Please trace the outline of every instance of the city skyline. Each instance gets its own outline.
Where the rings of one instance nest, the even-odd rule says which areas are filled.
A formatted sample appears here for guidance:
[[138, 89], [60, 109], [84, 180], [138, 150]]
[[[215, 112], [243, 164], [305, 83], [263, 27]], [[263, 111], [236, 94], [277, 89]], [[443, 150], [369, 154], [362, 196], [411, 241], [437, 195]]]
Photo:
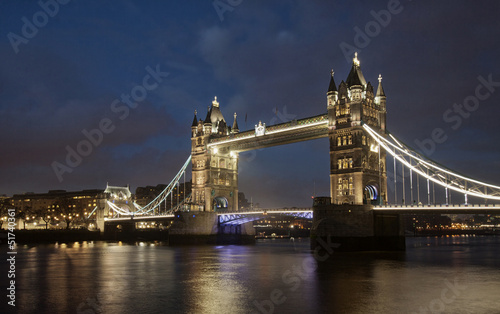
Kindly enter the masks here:
[[[195, 109], [202, 118], [216, 95], [225, 119], [230, 125], [236, 111], [240, 130], [249, 130], [260, 121], [270, 125], [326, 112], [326, 95], [332, 67], [337, 84], [346, 79], [356, 50], [366, 79], [376, 86], [378, 75], [382, 74], [387, 100], [387, 128], [407, 144], [426, 153], [429, 157], [471, 177], [498, 185], [500, 170], [500, 148], [491, 144], [500, 142], [495, 107], [500, 98], [500, 63], [495, 57], [500, 49], [495, 39], [500, 31], [496, 25], [497, 3], [481, 6], [460, 2], [424, 4], [413, 2], [381, 1], [359, 4], [280, 3], [276, 4], [258, 4], [242, 1], [234, 7], [220, 6], [217, 1], [195, 6], [184, 4], [142, 4], [132, 1], [112, 5], [95, 2], [87, 4], [69, 1], [56, 7], [41, 7], [38, 3], [1, 4], [3, 37], [0, 47], [2, 66], [0, 71], [1, 121], [4, 128], [0, 143], [4, 148], [0, 164], [2, 176], [0, 194], [39, 193], [57, 189], [78, 190], [131, 184], [131, 188], [168, 183], [190, 154], [190, 127]], [[329, 159], [327, 138], [240, 154], [239, 189], [255, 202], [271, 207], [310, 205], [310, 195], [329, 195]], [[67, 164], [68, 147], [76, 151], [79, 144], [90, 137], [95, 140], [88, 156], [72, 159], [74, 166]], [[61, 170], [58, 176], [53, 163], [65, 164], [71, 171]]]

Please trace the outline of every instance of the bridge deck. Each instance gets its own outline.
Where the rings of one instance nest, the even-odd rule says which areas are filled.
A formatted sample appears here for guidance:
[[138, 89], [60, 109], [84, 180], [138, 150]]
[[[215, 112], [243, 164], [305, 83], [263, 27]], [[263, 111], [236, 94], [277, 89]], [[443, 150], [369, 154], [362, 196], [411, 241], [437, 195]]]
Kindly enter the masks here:
[[[470, 204], [442, 205], [439, 204], [435, 205], [392, 205], [374, 206], [373, 210], [378, 213], [409, 214], [500, 214], [500, 204]], [[291, 209], [267, 209], [238, 212], [222, 212], [218, 214], [220, 224], [240, 224], [261, 219], [269, 215], [275, 214], [282, 215], [289, 215], [302, 218], [312, 219], [313, 215], [313, 208], [293, 208]], [[105, 221], [137, 221], [160, 220], [172, 220], [176, 215], [159, 215], [145, 216], [135, 216], [111, 218], [105, 218]]]
[[170, 220], [172, 219], [176, 216], [172, 214], [173, 215], [149, 215], [151, 216], [145, 215], [130, 216], [124, 217], [104, 218], [104, 221], [132, 221], [130, 220], [137, 221], [158, 220], [164, 219], [166, 220]]
[[500, 204], [458, 204], [442, 205], [438, 204], [436, 205], [392, 205], [374, 206], [373, 210], [377, 212], [384, 213], [416, 214], [500, 214]]

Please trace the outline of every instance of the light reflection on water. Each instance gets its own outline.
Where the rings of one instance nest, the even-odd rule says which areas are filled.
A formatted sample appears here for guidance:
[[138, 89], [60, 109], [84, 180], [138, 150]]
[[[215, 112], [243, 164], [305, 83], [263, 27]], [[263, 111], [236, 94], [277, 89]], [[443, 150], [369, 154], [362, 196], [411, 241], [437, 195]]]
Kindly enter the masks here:
[[[308, 239], [291, 242], [287, 240], [266, 240], [250, 246], [218, 246], [170, 247], [157, 243], [123, 243], [89, 242], [27, 246], [18, 247], [16, 288], [18, 313], [263, 313], [423, 313], [432, 311], [447, 313], [499, 313], [500, 273], [500, 237], [447, 237], [442, 238], [407, 238], [407, 252], [373, 252], [336, 254], [332, 260], [318, 265], [308, 249]], [[2, 260], [2, 270], [8, 265]]]

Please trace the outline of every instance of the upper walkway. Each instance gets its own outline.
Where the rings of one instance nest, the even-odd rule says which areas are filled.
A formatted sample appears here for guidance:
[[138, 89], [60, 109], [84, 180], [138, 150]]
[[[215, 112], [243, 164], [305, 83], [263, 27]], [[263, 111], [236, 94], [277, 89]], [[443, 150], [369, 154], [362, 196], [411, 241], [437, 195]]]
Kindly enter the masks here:
[[326, 137], [328, 136], [328, 114], [322, 114], [315, 116], [297, 120], [293, 120], [288, 122], [269, 126], [262, 124], [257, 125], [255, 130], [251, 130], [216, 138], [212, 138], [207, 145], [209, 147], [230, 147], [232, 151], [239, 152], [286, 144]]

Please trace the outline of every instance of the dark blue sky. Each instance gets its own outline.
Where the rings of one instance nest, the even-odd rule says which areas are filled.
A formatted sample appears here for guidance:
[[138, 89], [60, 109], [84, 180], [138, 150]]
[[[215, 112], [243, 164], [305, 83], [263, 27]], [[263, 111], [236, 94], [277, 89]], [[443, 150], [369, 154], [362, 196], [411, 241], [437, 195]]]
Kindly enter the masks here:
[[[496, 1], [402, 1], [399, 5], [394, 1], [242, 1], [229, 1], [237, 5], [219, 15], [212, 1], [106, 1], [68, 1], [47, 19], [37, 1], [0, 2], [0, 148], [0, 193], [45, 192], [50, 189], [76, 190], [130, 184], [133, 190], [138, 186], [168, 183], [190, 153], [190, 128], [195, 108], [203, 117], [214, 96], [218, 97], [224, 117], [230, 121], [237, 111], [240, 129], [249, 129], [260, 120], [270, 123], [286, 119], [307, 117], [325, 112], [330, 69], [334, 68], [336, 83], [346, 78], [351, 65], [342, 49], [347, 44], [357, 49], [365, 78], [376, 86], [378, 74], [382, 74], [388, 105], [388, 129], [411, 146], [431, 136], [433, 130], [440, 127], [448, 138], [430, 153], [431, 158], [464, 174], [496, 184], [500, 184], [500, 87], [493, 85], [484, 99], [458, 121], [454, 106], [475, 95], [481, 77], [500, 83], [500, 27], [498, 23], [500, 4]], [[323, 139], [241, 154], [239, 189], [264, 207], [307, 206], [316, 186], [316, 194], [329, 195], [329, 168], [328, 139]], [[70, 172], [63, 173], [61, 183], [51, 166], [55, 161], [64, 165], [68, 146], [74, 149], [85, 137], [81, 131], [96, 129], [103, 119], [112, 123], [113, 130]], [[123, 104], [113, 107], [114, 100], [139, 89], [148, 67], [169, 73], [125, 116]], [[372, 11], [388, 10], [388, 5], [393, 13], [382, 22], [377, 22]], [[358, 29], [371, 34], [362, 42], [355, 40]], [[22, 25], [35, 18], [36, 30]]]

